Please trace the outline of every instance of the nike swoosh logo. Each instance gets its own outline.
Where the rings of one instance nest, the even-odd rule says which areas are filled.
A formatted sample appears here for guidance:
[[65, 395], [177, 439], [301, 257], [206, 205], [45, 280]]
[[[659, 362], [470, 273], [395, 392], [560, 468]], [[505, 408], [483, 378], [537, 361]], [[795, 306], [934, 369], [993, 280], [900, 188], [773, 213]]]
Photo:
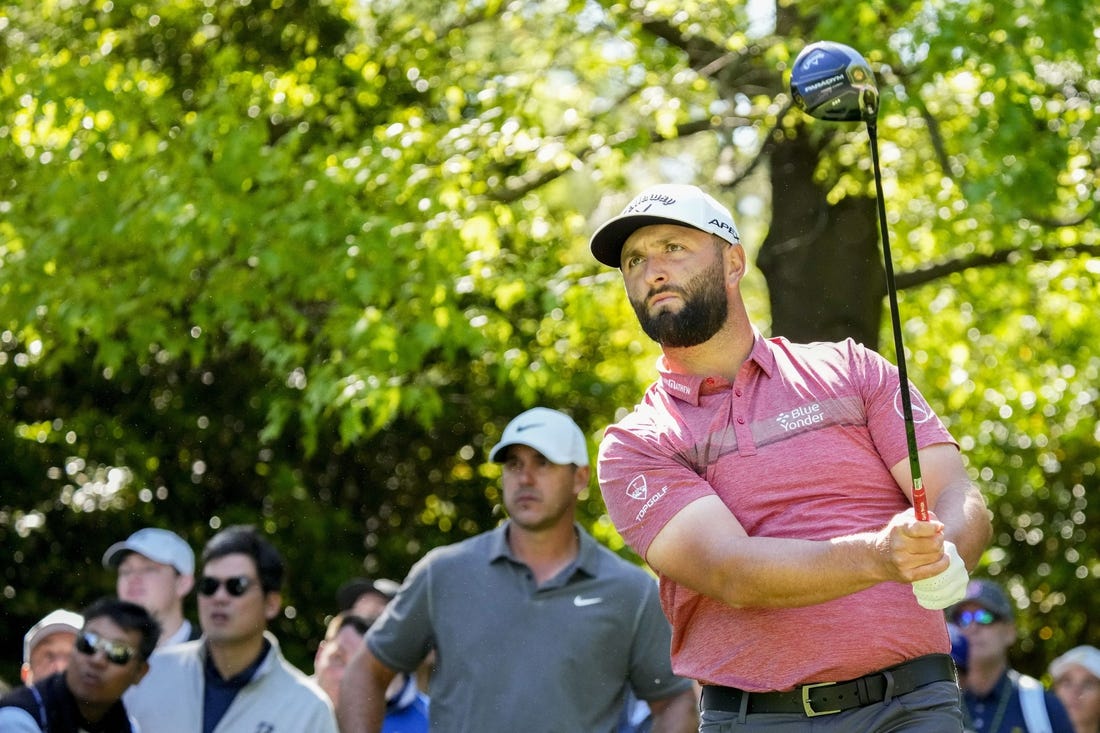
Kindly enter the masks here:
[[539, 423], [531, 424], [519, 426], [516, 427], [516, 432], [522, 432], [528, 429], [533, 428], [539, 427], [543, 424]]
[[573, 600], [574, 606], [581, 607], [593, 605], [601, 603], [603, 599], [600, 597], [585, 598], [578, 594]]

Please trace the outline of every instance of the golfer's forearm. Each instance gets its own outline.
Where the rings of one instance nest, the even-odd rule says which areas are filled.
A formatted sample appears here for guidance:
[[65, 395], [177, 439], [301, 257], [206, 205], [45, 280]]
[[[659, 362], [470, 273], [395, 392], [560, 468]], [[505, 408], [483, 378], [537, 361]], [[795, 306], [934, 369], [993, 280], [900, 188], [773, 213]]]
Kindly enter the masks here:
[[719, 599], [733, 607], [797, 607], [817, 604], [855, 593], [888, 579], [875, 555], [873, 538], [865, 534], [825, 542], [770, 538], [749, 538], [741, 540], [737, 554], [729, 558], [724, 576], [719, 583]]
[[886, 580], [903, 580], [888, 542], [883, 546], [882, 537], [889, 539], [889, 530], [818, 541], [771, 537], [750, 537], [717, 497], [708, 497], [691, 503], [668, 522], [650, 544], [646, 559], [656, 571], [682, 585], [734, 607], [792, 607], [812, 605], [854, 593]]
[[990, 541], [992, 533], [990, 513], [977, 487], [967, 481], [949, 486], [942, 492], [933, 509], [937, 517], [945, 526], [945, 539], [953, 542], [969, 570], [973, 570]]

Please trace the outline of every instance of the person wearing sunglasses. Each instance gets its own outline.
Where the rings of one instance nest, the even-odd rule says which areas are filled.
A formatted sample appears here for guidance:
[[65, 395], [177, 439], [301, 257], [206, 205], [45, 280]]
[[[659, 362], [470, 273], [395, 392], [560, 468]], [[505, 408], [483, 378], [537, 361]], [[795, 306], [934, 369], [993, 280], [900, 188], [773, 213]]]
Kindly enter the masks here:
[[1073, 733], [1073, 728], [1064, 707], [1053, 693], [1044, 689], [1039, 681], [1010, 667], [1008, 654], [1017, 637], [1013, 606], [1008, 596], [1000, 585], [988, 579], [977, 579], [970, 582], [963, 600], [948, 610], [948, 618], [958, 629], [965, 640], [967, 651], [967, 670], [962, 682], [964, 719], [967, 730], [985, 733]]
[[332, 704], [319, 686], [283, 657], [277, 640], [267, 627], [281, 613], [284, 564], [279, 551], [252, 526], [231, 526], [214, 535], [203, 549], [197, 583], [199, 624], [204, 635], [198, 640], [160, 649], [148, 676], [127, 705], [143, 730], [158, 733], [220, 733], [263, 731], [282, 733], [337, 733]]
[[104, 598], [95, 602], [82, 612], [84, 623], [77, 633], [67, 668], [30, 686], [20, 688], [0, 700], [0, 732], [13, 733], [135, 733], [138, 729], [130, 717], [122, 700], [123, 693], [142, 679], [149, 670], [148, 659], [156, 645], [161, 630], [158, 623], [142, 606], [113, 598]]

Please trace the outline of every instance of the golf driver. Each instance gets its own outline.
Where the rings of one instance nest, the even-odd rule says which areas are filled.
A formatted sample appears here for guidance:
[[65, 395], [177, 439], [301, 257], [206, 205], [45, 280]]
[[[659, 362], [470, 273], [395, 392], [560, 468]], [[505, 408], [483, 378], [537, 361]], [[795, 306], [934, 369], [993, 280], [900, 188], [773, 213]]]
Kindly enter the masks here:
[[806, 46], [795, 59], [790, 80], [790, 86], [794, 104], [815, 118], [832, 121], [865, 121], [870, 143], [877, 196], [877, 206], [900, 387], [900, 394], [907, 441], [908, 456], [912, 477], [912, 497], [916, 519], [928, 521], [928, 510], [918, 457], [909, 381], [907, 375], [904, 349], [884, 201], [877, 142], [878, 91], [870, 67], [861, 54], [846, 45], [823, 40]]

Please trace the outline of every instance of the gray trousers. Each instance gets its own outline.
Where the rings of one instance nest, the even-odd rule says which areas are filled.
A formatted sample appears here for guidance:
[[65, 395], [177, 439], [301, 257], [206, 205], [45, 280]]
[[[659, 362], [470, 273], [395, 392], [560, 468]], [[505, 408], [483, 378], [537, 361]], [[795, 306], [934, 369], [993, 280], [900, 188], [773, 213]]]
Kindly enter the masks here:
[[907, 694], [895, 697], [888, 702], [873, 704], [830, 715], [824, 715], [810, 718], [800, 714], [760, 714], [742, 715], [737, 712], [701, 710], [699, 733], [744, 733], [748, 732], [791, 733], [962, 733], [961, 693], [956, 683], [945, 681], [925, 685]]

